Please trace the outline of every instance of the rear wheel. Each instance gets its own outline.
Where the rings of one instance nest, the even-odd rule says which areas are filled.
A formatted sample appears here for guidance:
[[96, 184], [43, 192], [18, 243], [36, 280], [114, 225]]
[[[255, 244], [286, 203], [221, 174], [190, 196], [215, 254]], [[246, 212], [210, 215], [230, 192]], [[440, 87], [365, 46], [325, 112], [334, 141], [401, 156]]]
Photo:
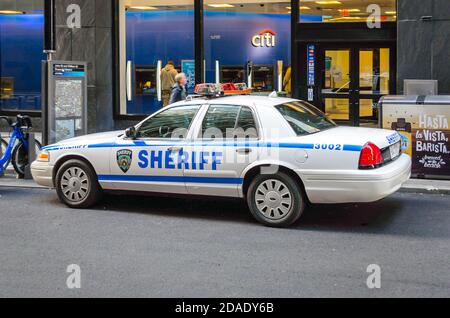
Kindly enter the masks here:
[[[14, 168], [16, 172], [20, 178], [23, 178], [25, 174], [25, 168], [28, 163], [29, 163], [28, 152], [23, 143], [21, 141], [14, 149], [12, 155], [12, 163]], [[35, 148], [36, 156], [42, 147], [42, 146], [39, 141], [35, 140]]]
[[68, 206], [72, 208], [89, 208], [98, 202], [102, 196], [102, 190], [98, 182], [97, 176], [91, 167], [84, 162], [79, 160], [69, 160], [61, 166], [56, 175], [56, 188], [59, 199]]
[[266, 226], [275, 227], [288, 227], [297, 221], [303, 213], [305, 209], [305, 202], [302, 189], [292, 177], [281, 172], [275, 175], [259, 175], [255, 177], [250, 186], [247, 195], [247, 202], [250, 210], [255, 219]]

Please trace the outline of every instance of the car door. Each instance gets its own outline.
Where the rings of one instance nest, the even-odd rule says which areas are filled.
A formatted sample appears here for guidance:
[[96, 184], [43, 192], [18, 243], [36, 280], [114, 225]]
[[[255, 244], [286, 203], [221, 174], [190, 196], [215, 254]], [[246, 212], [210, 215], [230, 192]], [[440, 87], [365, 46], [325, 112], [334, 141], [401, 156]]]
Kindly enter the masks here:
[[170, 108], [159, 113], [145, 121], [137, 127], [137, 139], [133, 140], [122, 138], [112, 153], [111, 164], [111, 173], [116, 189], [124, 190], [182, 194], [187, 193], [183, 173], [184, 166], [182, 163], [183, 157], [182, 153], [190, 127], [201, 107], [200, 105], [188, 105]]
[[241, 176], [246, 167], [256, 160], [258, 155], [258, 130], [254, 113], [251, 107], [235, 105], [218, 105], [210, 104], [208, 108], [194, 133], [194, 140], [185, 150], [190, 157], [190, 163], [185, 170], [186, 186], [189, 194], [219, 196], [238, 197], [238, 190], [243, 184]]

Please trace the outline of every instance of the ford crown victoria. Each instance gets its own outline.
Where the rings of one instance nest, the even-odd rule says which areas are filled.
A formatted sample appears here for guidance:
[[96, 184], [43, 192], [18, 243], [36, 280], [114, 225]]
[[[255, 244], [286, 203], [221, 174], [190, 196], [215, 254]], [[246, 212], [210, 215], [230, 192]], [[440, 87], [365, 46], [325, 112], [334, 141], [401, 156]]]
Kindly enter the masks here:
[[123, 131], [95, 134], [63, 141], [43, 148], [37, 159], [32, 165], [32, 174], [38, 184], [55, 188], [61, 201], [73, 208], [87, 208], [98, 202], [104, 191], [128, 191], [243, 198], [247, 201], [250, 211], [258, 221], [268, 226], [281, 227], [289, 226], [299, 219], [308, 203], [327, 204], [377, 201], [395, 193], [411, 176], [411, 159], [402, 153], [400, 136], [397, 132], [387, 130], [338, 126], [320, 111], [308, 103], [294, 99], [247, 96], [229, 96], [217, 98], [191, 98], [163, 109], [135, 126]]

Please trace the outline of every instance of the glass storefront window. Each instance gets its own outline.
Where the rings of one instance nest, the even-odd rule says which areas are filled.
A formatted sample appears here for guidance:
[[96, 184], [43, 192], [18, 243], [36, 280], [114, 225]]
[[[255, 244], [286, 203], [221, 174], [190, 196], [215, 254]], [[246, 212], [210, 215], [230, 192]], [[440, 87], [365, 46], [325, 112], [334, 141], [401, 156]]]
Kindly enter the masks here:
[[122, 89], [120, 113], [129, 115], [134, 114], [149, 114], [155, 112], [168, 103], [171, 88], [174, 84], [173, 79], [177, 73], [186, 72], [191, 85], [195, 79], [192, 74], [194, 59], [194, 0], [167, 1], [157, 0], [120, 0], [119, 4], [120, 14], [121, 58], [121, 78], [126, 80], [121, 81]]
[[20, 1], [0, 1], [0, 111], [40, 111], [41, 107], [41, 60], [46, 59], [43, 53], [44, 33], [44, 26], [43, 1], [22, 0]]
[[392, 22], [397, 20], [396, 4], [396, 0], [373, 0], [369, 1], [363, 0], [347, 0], [329, 1], [307, 0], [300, 0], [300, 22], [306, 23], [323, 22], [333, 23], [340, 22], [358, 22], [375, 21], [375, 17], [378, 22]]
[[216, 0], [204, 0], [204, 38], [205, 74], [205, 82], [222, 83], [244, 83], [253, 88], [254, 94], [267, 94], [274, 91], [280, 91], [291, 92], [290, 81], [290, 47], [291, 43], [290, 32], [290, 2], [259, 1], [247, 0], [233, 0], [225, 2]]

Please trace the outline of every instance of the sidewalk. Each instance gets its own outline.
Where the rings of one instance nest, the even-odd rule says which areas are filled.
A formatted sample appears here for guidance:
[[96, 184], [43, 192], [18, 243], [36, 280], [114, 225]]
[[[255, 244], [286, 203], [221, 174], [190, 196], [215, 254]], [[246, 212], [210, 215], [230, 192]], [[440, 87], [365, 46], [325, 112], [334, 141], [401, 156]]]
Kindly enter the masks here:
[[17, 179], [15, 175], [14, 175], [9, 171], [7, 171], [5, 175], [6, 176], [0, 177], [0, 187], [18, 188], [22, 188], [26, 189], [26, 188], [30, 189], [41, 188], [46, 188], [36, 184], [33, 180], [29, 180]]
[[419, 193], [429, 194], [430, 193], [446, 194], [450, 195], [450, 181], [436, 180], [412, 179], [405, 183], [400, 191], [402, 192]]
[[[412, 179], [405, 183], [400, 191], [401, 192], [414, 193], [431, 194], [435, 193], [440, 194], [445, 194], [450, 195], [450, 181], [428, 180]], [[11, 171], [7, 171], [7, 173], [4, 177], [0, 177], [0, 187], [23, 188], [46, 188], [36, 184], [33, 180], [24, 180], [18, 179], [13, 175]]]

